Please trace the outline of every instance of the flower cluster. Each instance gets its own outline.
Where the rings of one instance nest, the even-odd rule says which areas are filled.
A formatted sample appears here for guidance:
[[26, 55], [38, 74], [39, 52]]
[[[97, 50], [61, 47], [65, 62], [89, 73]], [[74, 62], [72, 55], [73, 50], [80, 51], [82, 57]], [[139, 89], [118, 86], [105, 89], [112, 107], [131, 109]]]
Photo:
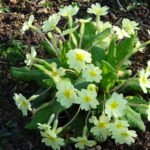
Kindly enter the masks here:
[[61, 105], [67, 108], [69, 108], [73, 103], [75, 104], [79, 104], [82, 110], [83, 109], [87, 111], [91, 108], [95, 109], [98, 104], [99, 104], [97, 98], [96, 100], [97, 94], [95, 90], [89, 90], [89, 87], [93, 84], [89, 84], [87, 89], [83, 89], [80, 91], [74, 88], [74, 86], [70, 83], [72, 82], [66, 81], [61, 81], [57, 86], [58, 92], [56, 93], [57, 101], [61, 103]]
[[[60, 147], [64, 145], [65, 143], [64, 144], [64, 139], [59, 137], [58, 138], [58, 134], [62, 131], [62, 128], [61, 127], [57, 128], [58, 124], [58, 120], [56, 118], [54, 121], [55, 115], [52, 114], [50, 117], [50, 118], [47, 124], [44, 124], [38, 123], [38, 127], [40, 130], [40, 131], [42, 138], [42, 142], [45, 143], [46, 146], [50, 146], [55, 150], [60, 150]], [[53, 126], [50, 125], [53, 123]]]
[[119, 120], [115, 119], [115, 121], [111, 122], [109, 117], [103, 114], [99, 118], [98, 120], [95, 116], [92, 116], [90, 119], [90, 123], [93, 123], [94, 125], [95, 126], [91, 128], [91, 133], [98, 139], [102, 141], [104, 141], [106, 140], [108, 136], [110, 136], [114, 139], [116, 143], [122, 144], [125, 143], [129, 145], [135, 141], [135, 139], [133, 138], [137, 137], [136, 132], [128, 129], [129, 125], [127, 121], [123, 120]]
[[119, 119], [119, 118], [124, 116], [126, 108], [127, 102], [124, 98], [123, 100], [123, 95], [121, 94], [113, 93], [110, 99], [108, 99], [105, 105], [105, 113], [102, 114], [98, 119], [94, 116], [93, 116], [89, 119], [90, 123], [93, 123], [94, 125], [95, 126], [91, 128], [91, 132], [95, 137], [104, 141], [106, 140], [108, 136], [111, 136], [114, 140], [115, 138], [116, 143], [122, 144], [125, 143], [129, 145], [135, 141], [134, 138], [137, 136], [135, 131], [129, 130], [128, 129], [129, 125], [127, 121]]
[[113, 117], [112, 116], [116, 118], [121, 117], [124, 113], [126, 109], [127, 100], [124, 99], [122, 94], [113, 93], [110, 99], [106, 102], [105, 107], [106, 107], [105, 112], [109, 117]]
[[[30, 128], [36, 128], [34, 124], [38, 125], [42, 138], [42, 141], [45, 145], [50, 147], [55, 150], [60, 150], [61, 147], [65, 145], [65, 137], [67, 137], [67, 143], [70, 140], [75, 143], [75, 147], [78, 149], [85, 149], [96, 144], [96, 141], [105, 141], [109, 136], [116, 141], [114, 142], [121, 144], [125, 143], [129, 145], [133, 143], [137, 136], [136, 132], [128, 128], [132, 127], [136, 127], [144, 131], [145, 127], [140, 114], [147, 114], [149, 122], [150, 120], [150, 104], [139, 96], [135, 96], [137, 91], [128, 93], [128, 89], [141, 91], [141, 87], [144, 93], [148, 93], [150, 88], [150, 61], [148, 61], [148, 67], [139, 71], [139, 78], [137, 78], [137, 74], [133, 75], [131, 70], [129, 70], [130, 58], [135, 52], [142, 51], [149, 42], [141, 43], [138, 38], [137, 35], [139, 28], [137, 23], [126, 18], [122, 19], [121, 26], [113, 25], [109, 22], [105, 22], [101, 21], [101, 17], [108, 14], [108, 7], [97, 3], [91, 5], [91, 7], [87, 9], [87, 13], [95, 16], [94, 21], [92, 18], [84, 19], [80, 18], [74, 20], [74, 16], [78, 13], [79, 7], [70, 5], [60, 9], [59, 12], [49, 16], [48, 20], [44, 21], [41, 28], [34, 26], [33, 21], [35, 17], [31, 16], [28, 21], [24, 23], [22, 30], [23, 34], [27, 30], [31, 29], [41, 35], [45, 41], [43, 46], [52, 57], [49, 59], [45, 59], [38, 58], [37, 53], [34, 47], [31, 47], [31, 52], [26, 55], [26, 61], [25, 59], [26, 68], [22, 68], [26, 71], [22, 76], [24, 75], [30, 80], [35, 81], [40, 88], [37, 92], [40, 96], [36, 102], [37, 94], [27, 99], [21, 94], [15, 94], [14, 99], [18, 108], [22, 111], [23, 115], [27, 115], [27, 111], [33, 111], [31, 105], [33, 104], [35, 119], [27, 126]], [[68, 21], [66, 26], [61, 28], [58, 27], [61, 17]], [[58, 127], [58, 120], [61, 120], [59, 125], [68, 122], [61, 127]], [[79, 131], [78, 128], [83, 129], [83, 132]], [[134, 82], [136, 88], [132, 86]], [[65, 118], [63, 123], [61, 118]], [[89, 136], [93, 140], [89, 140]], [[48, 120], [48, 123], [43, 121]], [[72, 132], [67, 131], [71, 129]], [[142, 112], [140, 109], [142, 106]], [[73, 123], [75, 120], [75, 126]], [[42, 114], [44, 118], [41, 117]]]

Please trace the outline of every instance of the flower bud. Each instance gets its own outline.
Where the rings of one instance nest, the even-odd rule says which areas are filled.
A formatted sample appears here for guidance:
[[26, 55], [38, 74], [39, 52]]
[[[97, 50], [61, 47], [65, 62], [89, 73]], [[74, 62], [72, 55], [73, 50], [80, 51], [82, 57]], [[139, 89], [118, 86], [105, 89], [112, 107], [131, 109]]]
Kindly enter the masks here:
[[53, 121], [55, 117], [55, 114], [52, 114], [49, 119], [48, 124], [50, 125]]
[[87, 126], [84, 126], [83, 131], [83, 136], [84, 138], [87, 134], [88, 129]]
[[58, 125], [58, 120], [57, 118], [54, 122], [53, 126], [53, 130], [56, 130]]

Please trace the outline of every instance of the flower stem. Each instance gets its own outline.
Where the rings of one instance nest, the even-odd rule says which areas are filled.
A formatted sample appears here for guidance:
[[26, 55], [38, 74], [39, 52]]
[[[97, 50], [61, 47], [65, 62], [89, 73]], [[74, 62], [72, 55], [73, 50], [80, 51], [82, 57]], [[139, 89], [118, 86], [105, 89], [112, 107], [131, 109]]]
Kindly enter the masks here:
[[88, 119], [91, 112], [91, 110], [89, 110], [89, 111], [86, 118], [85, 122], [85, 126], [87, 126]]
[[76, 118], [80, 111], [80, 107], [79, 107], [76, 113], [72, 119], [65, 125], [62, 127], [65, 128], [73, 122]]
[[68, 20], [68, 24], [69, 28], [72, 28], [73, 20], [72, 16], [69, 16]]
[[85, 23], [81, 23], [80, 32], [80, 40], [79, 47], [80, 49], [82, 45], [83, 37], [84, 33]]

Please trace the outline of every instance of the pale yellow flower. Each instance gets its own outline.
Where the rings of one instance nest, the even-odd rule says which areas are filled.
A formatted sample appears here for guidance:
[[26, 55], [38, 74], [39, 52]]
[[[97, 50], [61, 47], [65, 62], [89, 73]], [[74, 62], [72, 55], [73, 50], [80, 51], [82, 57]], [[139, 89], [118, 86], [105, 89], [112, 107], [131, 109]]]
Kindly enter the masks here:
[[96, 100], [97, 93], [95, 91], [91, 91], [84, 89], [80, 90], [82, 91], [78, 91], [78, 97], [76, 103], [80, 104], [80, 106], [82, 110], [86, 110], [86, 111], [90, 109], [91, 108], [95, 109], [99, 103], [97, 99]]
[[52, 70], [50, 71], [49, 72], [50, 77], [57, 83], [61, 80], [61, 77], [65, 75], [65, 69], [61, 67], [59, 68], [57, 68], [57, 64], [54, 62], [50, 64]]
[[76, 15], [78, 13], [79, 9], [77, 6], [74, 6], [71, 5], [67, 6], [63, 7], [65, 8], [60, 8], [59, 12], [59, 16], [60, 15], [64, 17], [67, 17]]
[[112, 116], [116, 118], [123, 116], [125, 112], [126, 108], [127, 100], [124, 99], [122, 94], [113, 93], [110, 99], [106, 101], [105, 108], [105, 112], [109, 117], [113, 117]]
[[110, 134], [109, 128], [109, 124], [110, 118], [109, 119], [106, 115], [102, 114], [99, 118], [98, 120], [95, 116], [93, 116], [89, 119], [90, 123], [93, 123], [94, 125], [91, 129], [91, 133], [95, 136], [103, 140], [104, 142]]
[[96, 142], [92, 140], [88, 140], [86, 136], [84, 136], [82, 137], [73, 138], [72, 136], [71, 140], [74, 142], [76, 142], [75, 147], [79, 149], [84, 149], [88, 146], [89, 147], [93, 146], [97, 143]]
[[123, 19], [122, 24], [122, 28], [130, 35], [134, 34], [136, 30], [140, 29], [138, 27], [139, 24], [134, 21], [130, 21], [129, 19]]
[[28, 100], [21, 94], [16, 94], [15, 92], [13, 99], [14, 99], [16, 104], [18, 108], [18, 109], [22, 111], [23, 116], [27, 116], [27, 111], [32, 111], [31, 105], [29, 100]]
[[99, 83], [102, 78], [101, 73], [103, 72], [98, 68], [100, 67], [97, 67], [92, 64], [87, 64], [86, 67], [82, 72], [82, 77], [87, 81], [91, 82], [95, 82]]
[[93, 14], [97, 16], [103, 16], [107, 14], [108, 13], [108, 9], [110, 9], [106, 6], [100, 7], [102, 6], [98, 3], [94, 4], [92, 4], [90, 9], [89, 7], [87, 11], [87, 12], [91, 14]]
[[42, 28], [44, 32], [46, 32], [51, 31], [55, 29], [60, 19], [60, 16], [58, 14], [54, 14], [50, 16], [48, 20], [44, 21]]
[[147, 89], [149, 89], [150, 87], [150, 79], [148, 79], [149, 75], [149, 73], [147, 73], [143, 68], [139, 73], [139, 83], [144, 93], [147, 93]]
[[92, 57], [91, 59], [91, 54], [88, 52], [84, 50], [80, 49], [72, 49], [74, 50], [69, 50], [69, 51], [66, 56], [67, 56], [67, 60], [68, 58], [67, 62], [70, 68], [74, 69], [78, 71], [80, 71], [84, 69], [85, 69], [87, 63], [91, 63]]
[[75, 104], [75, 102], [77, 98], [76, 91], [72, 84], [68, 81], [62, 81], [60, 82], [59, 82], [57, 86], [58, 92], [56, 94], [57, 99], [55, 99], [59, 102], [60, 102], [61, 105], [67, 108], [69, 108], [74, 102]]
[[115, 132], [117, 133], [113, 135], [112, 138], [115, 139], [115, 142], [121, 144], [126, 144], [130, 145], [135, 142], [135, 139], [133, 139], [137, 137], [137, 136], [136, 132], [132, 130], [129, 130], [126, 128], [121, 130], [117, 132]]

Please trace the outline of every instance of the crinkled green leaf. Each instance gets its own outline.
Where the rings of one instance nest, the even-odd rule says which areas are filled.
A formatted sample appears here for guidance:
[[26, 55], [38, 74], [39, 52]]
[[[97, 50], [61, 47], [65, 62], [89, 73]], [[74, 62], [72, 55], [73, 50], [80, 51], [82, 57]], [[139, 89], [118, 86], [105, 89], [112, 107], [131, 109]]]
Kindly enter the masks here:
[[23, 60], [24, 56], [23, 49], [18, 49], [13, 47], [9, 47], [8, 49], [7, 47], [7, 57], [10, 63], [16, 64], [18, 62], [16, 61]]
[[117, 79], [117, 75], [114, 68], [111, 64], [108, 64], [110, 63], [104, 60], [102, 60], [101, 63], [102, 77], [102, 81], [100, 82], [103, 88], [107, 93], [109, 89], [113, 87]]
[[85, 49], [89, 47], [92, 43], [93, 38], [95, 37], [96, 29], [96, 28], [93, 23], [89, 22], [85, 24], [84, 33], [82, 43], [82, 48]]
[[[149, 103], [149, 102], [145, 100], [141, 97], [133, 96], [129, 96], [125, 98], [127, 99], [130, 104], [131, 102], [131, 107], [137, 112], [141, 114], [141, 115], [146, 117], [147, 115], [147, 111], [146, 113]], [[132, 105], [134, 105], [135, 103], [135, 106], [132, 107]]]
[[101, 41], [110, 35], [111, 31], [111, 30], [112, 29], [108, 28], [103, 31], [99, 33], [94, 37], [93, 42], [100, 41]]
[[139, 79], [138, 79], [134, 78], [136, 79], [130, 81], [129, 83], [128, 81], [126, 88], [123, 90], [130, 90], [142, 92], [142, 90], [139, 83]]
[[29, 81], [37, 81], [41, 80], [46, 79], [49, 77], [40, 71], [36, 70], [31, 70], [27, 68], [22, 67], [22, 68], [13, 67], [12, 66], [11, 71], [12, 76], [18, 80]]
[[110, 44], [108, 51], [107, 57], [107, 61], [113, 65], [114, 63], [114, 59], [116, 59], [116, 41], [117, 40], [113, 39]]
[[108, 62], [104, 60], [101, 61], [101, 66], [102, 74], [105, 75], [111, 72], [115, 72], [115, 68]]
[[130, 58], [134, 52], [134, 47], [137, 40], [135, 35], [133, 36], [130, 37], [132, 38], [127, 38], [123, 40], [120, 42], [119, 43], [116, 47], [115, 42], [116, 41], [112, 41], [110, 46], [109, 48], [108, 57], [108, 61], [115, 67], [119, 65], [121, 64], [119, 63], [123, 63], [126, 60]]
[[125, 118], [129, 123], [131, 127], [133, 127], [141, 129], [143, 131], [145, 131], [145, 127], [144, 123], [141, 118], [141, 115], [135, 111], [129, 106], [128, 105], [125, 113], [125, 117], [124, 115]]
[[113, 87], [116, 82], [117, 78], [117, 76], [115, 72], [110, 72], [110, 73], [103, 75], [102, 78], [101, 82], [100, 82], [103, 89], [104, 90], [107, 92], [109, 91], [109, 89]]
[[93, 64], [97, 65], [98, 63], [99, 65], [100, 61], [105, 59], [105, 52], [102, 48], [94, 46], [95, 47], [92, 47], [90, 51], [92, 56], [92, 60]]

